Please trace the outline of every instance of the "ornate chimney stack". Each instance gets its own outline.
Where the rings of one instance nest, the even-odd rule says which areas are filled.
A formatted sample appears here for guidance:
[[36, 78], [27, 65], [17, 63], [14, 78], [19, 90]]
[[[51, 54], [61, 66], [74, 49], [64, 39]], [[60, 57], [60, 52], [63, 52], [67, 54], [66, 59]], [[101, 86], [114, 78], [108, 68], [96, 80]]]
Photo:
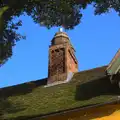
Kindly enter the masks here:
[[48, 84], [51, 83], [62, 81], [65, 81], [67, 78], [69, 74], [69, 73], [73, 73], [78, 72], [78, 63], [74, 53], [75, 51], [73, 47], [70, 42], [70, 40], [68, 36], [65, 32], [64, 33], [62, 27], [61, 29], [60, 27], [59, 32], [56, 33], [51, 42], [51, 44], [49, 48], [49, 60], [48, 77]]

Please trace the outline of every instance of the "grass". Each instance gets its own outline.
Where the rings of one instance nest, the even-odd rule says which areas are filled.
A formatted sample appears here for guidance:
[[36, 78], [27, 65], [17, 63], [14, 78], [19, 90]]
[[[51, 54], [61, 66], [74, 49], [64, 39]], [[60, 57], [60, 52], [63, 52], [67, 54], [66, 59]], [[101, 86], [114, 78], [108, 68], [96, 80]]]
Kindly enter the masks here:
[[[7, 88], [1, 89], [0, 94], [1, 95], [0, 99], [2, 99], [6, 100], [5, 105], [8, 101], [9, 105], [10, 106], [4, 106], [3, 109], [5, 109], [5, 110], [1, 112], [1, 117], [5, 119], [10, 119], [14, 120], [14, 118], [16, 118], [20, 116], [32, 116], [42, 114], [40, 115], [58, 111], [61, 110], [72, 108], [100, 103], [106, 102], [111, 100], [116, 99], [118, 93], [115, 92], [119, 90], [115, 89], [117, 90], [113, 92], [112, 91], [111, 83], [109, 86], [108, 83], [110, 82], [105, 82], [111, 91], [111, 93], [108, 93], [106, 90], [104, 95], [104, 91], [102, 91], [101, 93], [100, 88], [94, 92], [98, 91], [99, 94], [90, 94], [89, 97], [84, 99], [85, 96], [87, 96], [89, 95], [85, 92], [85, 95], [83, 91], [89, 91], [89, 86], [94, 84], [87, 84], [90, 82], [94, 83], [94, 81], [95, 81], [102, 78], [102, 81], [105, 87], [104, 81], [108, 81], [109, 80], [105, 77], [104, 76], [106, 67], [102, 67], [98, 68], [90, 70], [77, 73], [73, 76], [73, 78], [71, 82], [59, 85], [57, 85], [50, 87], [44, 88], [44, 86], [38, 85], [38, 81], [34, 82], [31, 82], [14, 87], [14, 86]], [[22, 89], [22, 87], [26, 90], [24, 94], [24, 91]], [[13, 95], [12, 95], [11, 91], [14, 91]], [[6, 94], [1, 94], [5, 91]], [[97, 83], [95, 83], [95, 85], [96, 87]], [[86, 85], [88, 87], [83, 87]], [[98, 81], [98, 86], [99, 86], [99, 82]], [[105, 90], [108, 88], [104, 89]], [[6, 93], [8, 92], [9, 94]], [[81, 87], [82, 85], [82, 89]]]

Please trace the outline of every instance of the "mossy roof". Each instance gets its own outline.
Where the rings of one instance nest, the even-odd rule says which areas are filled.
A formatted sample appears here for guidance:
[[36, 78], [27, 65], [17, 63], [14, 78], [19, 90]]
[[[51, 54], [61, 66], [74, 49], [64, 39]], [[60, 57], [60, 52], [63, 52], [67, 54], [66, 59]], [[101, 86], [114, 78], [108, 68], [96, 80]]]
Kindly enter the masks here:
[[79, 107], [87, 106], [111, 101], [117, 99], [117, 97], [120, 93], [119, 88], [111, 84], [108, 75], [107, 77], [105, 71], [107, 66], [103, 66], [103, 67], [96, 68], [89, 70], [79, 72], [75, 74], [70, 82], [45, 88], [44, 86], [47, 82], [47, 78], [40, 80], [30, 82], [14, 86], [3, 88], [0, 89], [0, 119], [9, 120], [16, 120], [29, 116], [33, 116], [46, 114], [72, 108]]

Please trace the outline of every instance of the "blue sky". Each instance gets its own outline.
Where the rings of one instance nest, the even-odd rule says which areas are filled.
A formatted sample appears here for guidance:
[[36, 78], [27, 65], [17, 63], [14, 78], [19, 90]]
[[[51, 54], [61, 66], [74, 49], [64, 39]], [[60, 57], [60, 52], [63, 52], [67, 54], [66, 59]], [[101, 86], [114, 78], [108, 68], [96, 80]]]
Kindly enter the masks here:
[[[94, 9], [90, 6], [85, 10], [83, 11], [84, 15], [82, 19], [82, 23], [75, 27], [75, 29], [73, 30], [66, 31], [71, 40], [72, 43], [76, 51], [76, 56], [78, 60], [79, 64], [79, 71], [81, 71], [106, 65], [109, 64], [109, 63], [117, 51], [120, 47], [120, 17], [113, 11], [112, 11], [108, 14], [103, 14], [99, 16], [95, 16], [94, 13]], [[51, 28], [49, 31], [46, 27], [41, 27], [37, 24], [33, 23], [32, 19], [30, 17], [24, 16], [20, 16], [23, 21], [23, 25], [19, 30], [19, 32], [26, 35], [28, 39], [19, 41], [13, 50], [13, 55], [11, 59], [3, 66], [0, 69], [0, 88], [4, 87], [18, 84], [30, 81], [32, 81], [40, 79], [47, 77], [48, 71], [48, 51], [51, 40], [56, 32], [58, 31], [58, 27]]]

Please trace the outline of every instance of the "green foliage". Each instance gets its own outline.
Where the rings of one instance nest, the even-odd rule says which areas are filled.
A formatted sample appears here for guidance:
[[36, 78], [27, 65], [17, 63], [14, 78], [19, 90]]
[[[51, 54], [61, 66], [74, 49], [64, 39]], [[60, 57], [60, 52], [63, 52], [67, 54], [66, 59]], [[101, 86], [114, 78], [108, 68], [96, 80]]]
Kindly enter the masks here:
[[[16, 26], [12, 21], [16, 15], [18, 17], [26, 12], [27, 14], [28, 15], [32, 17], [34, 22], [39, 24], [48, 28], [50, 28], [54, 26], [59, 26], [63, 25], [66, 29], [73, 29], [80, 21], [81, 15], [79, 12], [79, 5], [76, 5], [74, 1], [73, 3], [73, 0], [65, 0], [67, 1], [61, 0], [57, 0], [59, 1], [53, 0], [26, 0], [22, 1], [18, 0], [10, 0], [12, 1], [6, 0], [2, 0], [0, 3], [0, 10], [2, 10], [2, 12], [0, 15], [0, 24], [1, 22], [0, 28], [1, 32], [0, 33], [0, 42], [2, 47], [0, 47], [0, 52], [1, 50], [0, 57], [0, 64], [1, 64], [5, 63], [3, 62], [9, 59], [8, 58], [12, 56], [12, 48], [13, 44], [11, 44], [16, 42], [16, 40], [19, 40], [24, 37], [22, 36], [17, 34], [15, 28], [19, 29], [18, 28], [19, 25]], [[4, 42], [3, 42], [5, 37], [6, 31], [7, 33], [7, 37], [11, 38], [10, 40], [6, 38], [8, 44], [9, 42], [12, 46], [11, 47], [7, 49], [4, 47], [6, 43]], [[5, 7], [7, 7], [8, 8], [4, 10]], [[9, 32], [11, 33], [13, 34], [9, 34]]]
[[96, 14], [100, 15], [101, 14], [107, 12], [109, 12], [110, 9], [114, 9], [118, 14], [119, 16], [120, 14], [120, 0], [100, 0], [102, 1], [98, 0], [94, 0], [95, 2], [94, 7], [96, 8], [95, 13]]
[[[88, 4], [92, 4], [96, 9], [95, 10], [95, 14], [101, 14], [109, 11], [109, 9], [113, 8], [116, 12], [120, 13], [120, 1], [118, 0], [1, 0], [0, 3], [0, 44], [2, 41], [2, 44], [7, 44], [3, 42], [5, 37], [4, 36], [6, 35], [4, 35], [7, 31], [8, 36], [11, 36], [12, 40], [12, 41], [8, 39], [9, 43], [12, 45], [14, 45], [9, 42], [16, 43], [16, 40], [20, 40], [20, 39], [25, 37], [21, 35], [16, 33], [18, 27], [22, 25], [17, 25], [17, 28], [14, 22], [13, 24], [12, 21], [15, 18], [13, 17], [18, 17], [23, 14], [26, 13], [27, 13], [27, 15], [32, 17], [33, 21], [41, 26], [44, 26], [48, 28], [48, 29], [54, 26], [62, 26], [66, 29], [72, 29], [77, 25], [80, 23], [82, 16], [81, 9], [86, 9], [86, 8]], [[12, 46], [8, 49], [1, 47], [0, 48], [0, 65], [2, 65], [6, 60], [7, 62], [8, 58], [12, 56]], [[9, 32], [13, 34], [8, 34]], [[2, 45], [0, 46], [5, 46], [3, 45]], [[5, 53], [3, 52], [6, 51]]]

